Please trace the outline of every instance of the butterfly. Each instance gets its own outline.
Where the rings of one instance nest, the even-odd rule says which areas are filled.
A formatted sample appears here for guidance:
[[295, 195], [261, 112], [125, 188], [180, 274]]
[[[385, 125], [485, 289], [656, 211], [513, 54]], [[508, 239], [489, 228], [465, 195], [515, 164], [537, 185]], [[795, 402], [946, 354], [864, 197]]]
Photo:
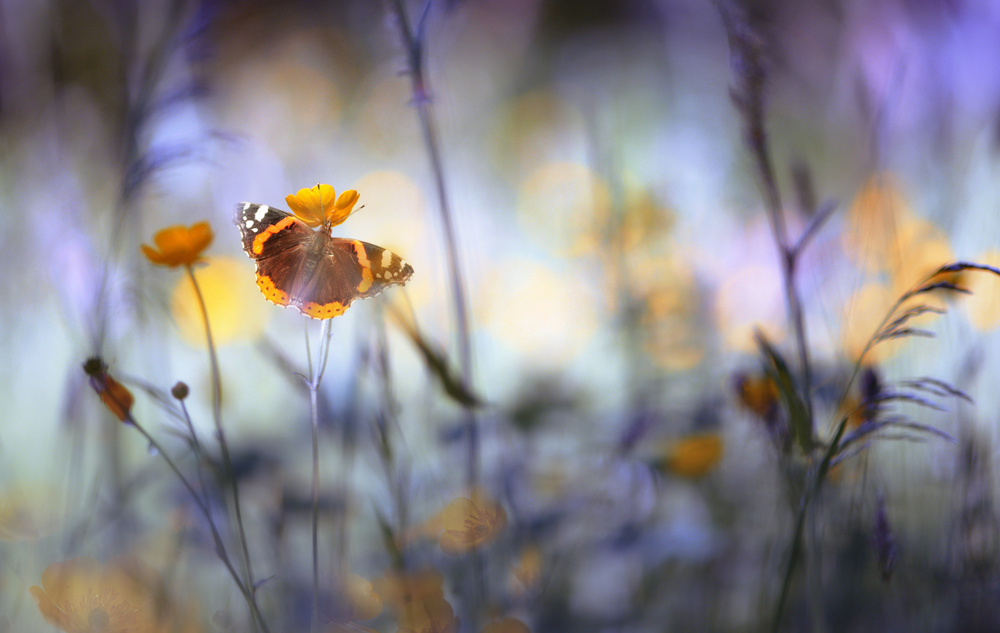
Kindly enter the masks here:
[[332, 237], [330, 230], [335, 221], [325, 220], [316, 231], [296, 215], [267, 205], [244, 202], [236, 206], [234, 220], [240, 229], [244, 251], [256, 262], [257, 285], [268, 300], [280, 306], [293, 306], [306, 315], [315, 319], [326, 319], [341, 315], [355, 299], [375, 296], [389, 286], [406, 284], [413, 272], [411, 265], [394, 253], [382, 247], [358, 240]]

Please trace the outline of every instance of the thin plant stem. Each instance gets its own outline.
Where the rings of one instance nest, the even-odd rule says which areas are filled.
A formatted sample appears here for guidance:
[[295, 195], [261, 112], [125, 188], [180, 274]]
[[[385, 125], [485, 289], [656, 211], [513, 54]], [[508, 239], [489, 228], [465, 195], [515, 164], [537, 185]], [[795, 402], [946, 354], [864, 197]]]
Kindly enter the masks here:
[[311, 493], [312, 502], [311, 523], [311, 537], [313, 578], [312, 601], [312, 623], [311, 630], [315, 633], [319, 630], [319, 565], [318, 542], [319, 498], [319, 428], [318, 393], [327, 362], [331, 338], [330, 319], [323, 321], [320, 337], [320, 347], [316, 365], [313, 365], [308, 333], [308, 322], [306, 322], [305, 341], [310, 374], [308, 384], [310, 395], [311, 428], [312, 434], [312, 470]]
[[772, 629], [775, 633], [779, 630], [785, 607], [791, 587], [791, 582], [800, 559], [803, 555], [804, 549], [804, 531], [808, 510], [812, 502], [819, 493], [829, 471], [833, 459], [840, 449], [842, 439], [847, 423], [847, 417], [843, 417], [838, 425], [836, 432], [821, 461], [810, 484], [802, 495], [796, 516], [796, 520], [789, 557], [783, 577], [782, 585], [774, 615]]
[[[465, 385], [472, 385], [472, 364], [468, 312], [463, 271], [461, 267], [443, 164], [435, 124], [430, 107], [429, 91], [423, 65], [423, 29], [430, 3], [428, 2], [415, 32], [409, 20], [403, 0], [392, 0], [396, 12], [407, 54], [407, 62], [412, 84], [412, 100], [417, 112], [423, 138], [433, 174], [437, 194], [450, 274], [452, 302], [456, 328], [460, 367]], [[480, 456], [478, 426], [472, 407], [466, 407], [465, 419], [468, 447], [466, 470], [466, 482], [470, 489], [478, 483], [479, 461]]]
[[252, 591], [255, 591], [255, 584], [251, 561], [242, 517], [238, 484], [233, 467], [221, 419], [221, 379], [216, 350], [213, 339], [207, 309], [204, 298], [196, 279], [192, 265], [186, 265], [186, 270], [195, 291], [205, 328], [210, 360], [212, 379], [212, 403], [213, 419], [216, 429], [224, 470], [231, 483], [234, 511], [245, 570], [247, 575], [247, 583]]
[[753, 148], [763, 188], [771, 227], [781, 263], [784, 292], [789, 318], [794, 332], [801, 374], [801, 396], [806, 406], [811, 435], [813, 431], [813, 411], [811, 393], [811, 368], [806, 337], [805, 322], [801, 299], [795, 281], [795, 277], [800, 250], [790, 245], [778, 190], [772, 165], [766, 136], [762, 135]]
[[[465, 386], [473, 386], [471, 348], [464, 282], [440, 149], [435, 124], [431, 110], [428, 84], [424, 70], [424, 37], [426, 21], [431, 3], [427, 0], [415, 31], [409, 20], [403, 0], [392, 0], [406, 51], [412, 90], [412, 100], [417, 112], [423, 138], [434, 177], [449, 266], [452, 302], [455, 322], [461, 374]], [[475, 412], [471, 406], [465, 405], [464, 420], [467, 441], [466, 484], [471, 491], [478, 483], [480, 466], [480, 445], [479, 430]], [[469, 624], [476, 629], [480, 604], [486, 604], [484, 563], [481, 552], [472, 552], [472, 585], [469, 589], [468, 613], [474, 619]]]
[[[729, 3], [719, 0], [718, 5], [730, 43], [731, 61], [735, 76], [735, 85], [732, 91], [733, 100], [743, 120], [747, 144], [754, 160], [773, 236], [779, 255], [787, 313], [794, 335], [800, 369], [801, 396], [806, 407], [810, 437], [814, 431], [813, 409], [811, 394], [811, 370], [802, 303], [795, 281], [796, 269], [801, 248], [791, 243], [782, 209], [781, 199], [775, 175], [765, 123], [765, 90], [767, 77], [764, 44], [739, 9]], [[805, 242], [800, 239], [797, 244], [801, 246]]]
[[199, 483], [203, 492], [204, 497], [207, 507], [206, 514], [211, 523], [211, 518], [210, 511], [211, 507], [208, 501], [208, 488], [205, 483], [201, 461], [204, 454], [205, 454], [195, 431], [189, 412], [183, 399], [179, 399], [180, 405], [184, 419], [192, 438], [192, 447], [195, 451], [196, 463], [195, 468]]
[[163, 459], [188, 491], [195, 503], [206, 519], [216, 548], [216, 552], [234, 580], [247, 602], [256, 625], [265, 633], [270, 632], [257, 603], [252, 586], [248, 586], [241, 578], [229, 557], [220, 534], [213, 520], [207, 500], [201, 497], [160, 444], [140, 425], [133, 418], [129, 417], [128, 424], [135, 428], [146, 439], [149, 444]]

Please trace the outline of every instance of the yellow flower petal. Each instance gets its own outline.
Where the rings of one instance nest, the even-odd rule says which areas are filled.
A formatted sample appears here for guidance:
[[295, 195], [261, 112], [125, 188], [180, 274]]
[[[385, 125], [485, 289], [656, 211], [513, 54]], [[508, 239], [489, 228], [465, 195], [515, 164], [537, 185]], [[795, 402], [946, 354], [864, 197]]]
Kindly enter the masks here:
[[441, 512], [441, 523], [445, 530], [438, 543], [447, 554], [458, 554], [492, 542], [506, 526], [506, 514], [502, 506], [487, 495], [481, 488], [477, 487], [471, 493], [471, 498], [456, 498]]
[[478, 512], [478, 508], [474, 502], [467, 498], [456, 498], [450, 502], [441, 515], [441, 522], [443, 527], [446, 531], [450, 530], [461, 531], [465, 529], [467, 519]]
[[314, 187], [300, 189], [296, 194], [287, 196], [286, 201], [293, 213], [300, 219], [311, 227], [319, 226], [325, 222], [328, 214], [334, 211], [336, 197], [334, 188], [327, 184], [318, 184]]
[[687, 436], [669, 445], [662, 461], [662, 467], [667, 471], [680, 477], [693, 478], [702, 477], [712, 470], [721, 459], [723, 452], [723, 439], [718, 433], [702, 433]]
[[516, 579], [519, 584], [519, 588], [524, 590], [533, 591], [539, 587], [541, 578], [541, 551], [537, 546], [529, 545], [524, 549], [515, 565], [511, 567], [511, 575]]
[[427, 600], [408, 603], [400, 615], [398, 625], [398, 633], [452, 633], [458, 630], [458, 622], [454, 615], [453, 608], [444, 598], [436, 597]]
[[351, 213], [359, 198], [359, 193], [355, 190], [345, 190], [338, 198], [332, 209], [326, 212], [326, 219], [330, 222], [331, 226], [336, 226], [343, 222]]
[[177, 618], [178, 611], [164, 593], [164, 587], [157, 573], [134, 559], [116, 558], [103, 565], [88, 557], [83, 557], [49, 565], [42, 573], [42, 586], [33, 586], [29, 590], [45, 620], [68, 633], [87, 633], [93, 631], [166, 633], [170, 631], [189, 631], [191, 626], [175, 627], [183, 619], [187, 625], [195, 622], [185, 617]]
[[344, 583], [344, 593], [351, 610], [349, 620], [368, 620], [376, 617], [381, 613], [383, 606], [381, 597], [374, 591], [372, 583], [366, 579], [355, 574], [349, 574]]
[[443, 597], [443, 576], [435, 569], [423, 569], [403, 574], [398, 572], [390, 572], [374, 582], [375, 589], [382, 598], [385, 604], [398, 611], [402, 611], [408, 602], [425, 600], [436, 597]]
[[777, 406], [779, 394], [774, 381], [765, 374], [761, 373], [754, 375], [739, 375], [736, 379], [736, 386], [740, 403], [746, 408], [761, 418], [767, 418], [773, 415]]

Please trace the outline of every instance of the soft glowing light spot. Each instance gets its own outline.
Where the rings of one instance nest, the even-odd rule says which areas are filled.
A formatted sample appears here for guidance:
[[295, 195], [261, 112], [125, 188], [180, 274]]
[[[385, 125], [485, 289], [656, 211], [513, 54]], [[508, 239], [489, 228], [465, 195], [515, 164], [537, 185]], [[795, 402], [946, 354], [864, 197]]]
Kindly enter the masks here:
[[[210, 265], [197, 271], [197, 280], [206, 304], [213, 336], [217, 345], [237, 340], [254, 340], [262, 333], [269, 319], [268, 305], [261, 301], [259, 294], [250, 282], [253, 274], [243, 258], [218, 257], [210, 260]], [[172, 295], [171, 312], [183, 338], [191, 344], [206, 345], [206, 337], [201, 312], [190, 279], [184, 276], [179, 278]], [[266, 296], [269, 291], [262, 286]]]
[[523, 230], [542, 246], [560, 255], [578, 255], [592, 252], [598, 245], [603, 228], [599, 219], [608, 217], [611, 203], [610, 194], [604, 181], [582, 163], [557, 162], [544, 165], [531, 174], [522, 185], [518, 196], [517, 207], [518, 221]]
[[780, 274], [771, 266], [751, 264], [736, 271], [723, 281], [718, 290], [715, 306], [717, 325], [727, 347], [734, 350], [749, 352], [756, 352], [753, 334], [754, 328], [760, 328], [771, 341], [781, 339], [784, 326], [784, 300], [781, 287]]
[[479, 296], [477, 319], [486, 325], [491, 334], [517, 351], [529, 362], [549, 367], [557, 367], [569, 361], [588, 344], [597, 328], [598, 308], [604, 302], [591, 284], [581, 277], [567, 271], [557, 272], [538, 263], [524, 260], [505, 260], [497, 263], [494, 272], [485, 278]]

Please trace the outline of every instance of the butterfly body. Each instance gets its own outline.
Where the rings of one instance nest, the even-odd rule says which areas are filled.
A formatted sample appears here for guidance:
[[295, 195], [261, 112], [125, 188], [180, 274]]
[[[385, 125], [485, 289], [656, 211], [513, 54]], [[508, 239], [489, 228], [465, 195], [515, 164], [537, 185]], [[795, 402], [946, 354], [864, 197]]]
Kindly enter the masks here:
[[256, 262], [257, 284], [266, 298], [277, 305], [295, 307], [306, 315], [320, 320], [341, 315], [354, 299], [374, 296], [389, 286], [406, 284], [413, 272], [412, 267], [399, 256], [384, 248], [359, 240], [331, 237], [329, 223], [324, 223], [315, 230], [291, 213], [270, 206], [245, 202], [237, 205], [234, 220], [240, 229], [244, 251]]

